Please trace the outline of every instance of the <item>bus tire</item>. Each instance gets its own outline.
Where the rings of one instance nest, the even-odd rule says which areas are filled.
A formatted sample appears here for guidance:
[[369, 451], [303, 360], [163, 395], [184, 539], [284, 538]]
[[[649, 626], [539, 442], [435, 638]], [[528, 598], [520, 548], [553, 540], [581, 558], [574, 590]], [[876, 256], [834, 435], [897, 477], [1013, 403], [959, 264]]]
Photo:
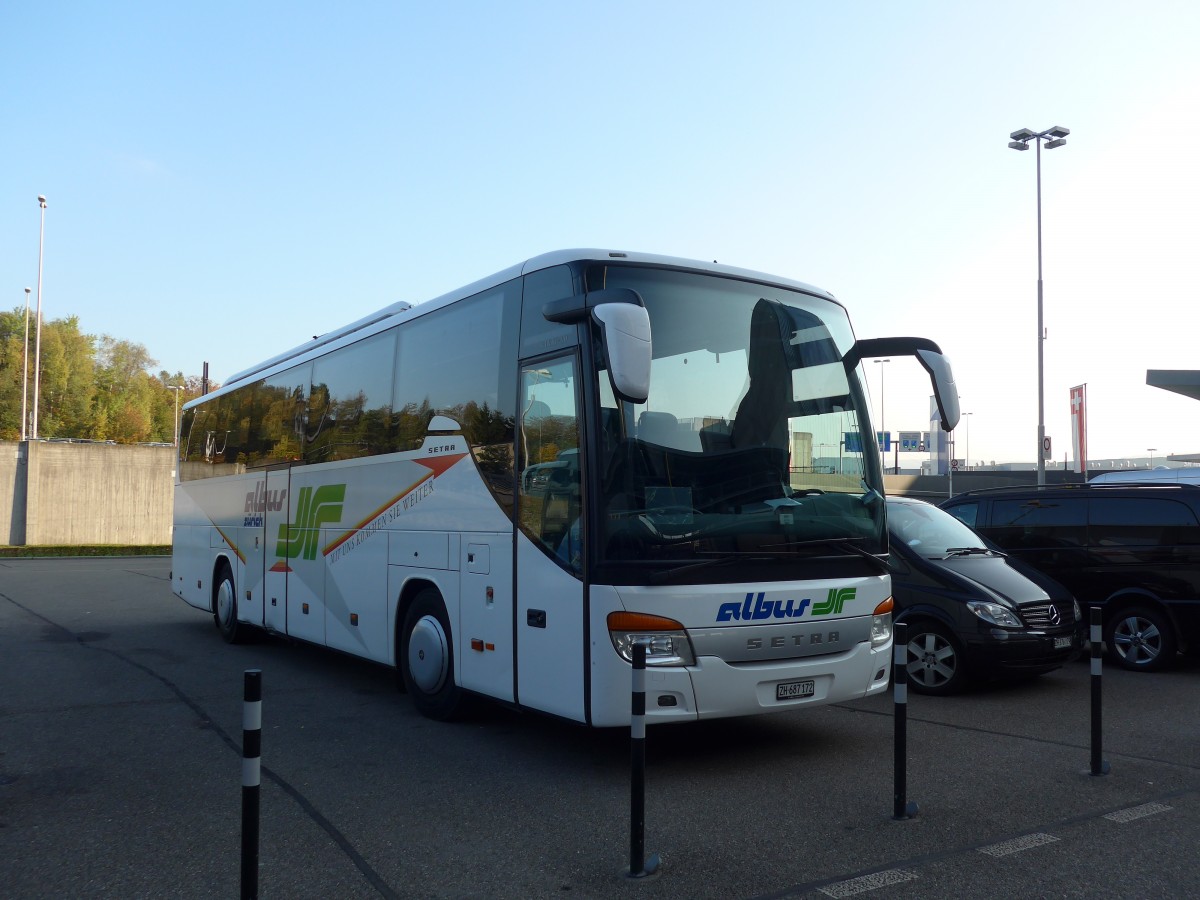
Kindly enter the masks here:
[[444, 604], [438, 590], [428, 586], [418, 593], [406, 612], [402, 636], [400, 663], [403, 683], [419, 712], [431, 719], [447, 721], [457, 717], [462, 701], [462, 693], [454, 679], [454, 664], [452, 634]]
[[246, 630], [238, 620], [238, 607], [235, 582], [229, 564], [223, 561], [218, 567], [213, 598], [213, 608], [214, 622], [226, 643], [237, 644], [244, 640]]

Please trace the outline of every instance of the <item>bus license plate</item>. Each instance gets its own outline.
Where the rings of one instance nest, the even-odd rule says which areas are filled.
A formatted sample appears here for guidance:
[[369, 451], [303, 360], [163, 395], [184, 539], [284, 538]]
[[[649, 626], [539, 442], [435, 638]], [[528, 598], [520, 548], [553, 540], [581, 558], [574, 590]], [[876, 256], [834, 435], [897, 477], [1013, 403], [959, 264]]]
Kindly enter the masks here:
[[811, 680], [804, 680], [802, 681], [790, 682], [778, 684], [776, 692], [777, 701], [796, 699], [806, 697], [814, 696], [815, 692], [815, 681]]
[[1072, 638], [1068, 636], [1064, 637], [1054, 637], [1054, 649], [1070, 648], [1072, 645]]

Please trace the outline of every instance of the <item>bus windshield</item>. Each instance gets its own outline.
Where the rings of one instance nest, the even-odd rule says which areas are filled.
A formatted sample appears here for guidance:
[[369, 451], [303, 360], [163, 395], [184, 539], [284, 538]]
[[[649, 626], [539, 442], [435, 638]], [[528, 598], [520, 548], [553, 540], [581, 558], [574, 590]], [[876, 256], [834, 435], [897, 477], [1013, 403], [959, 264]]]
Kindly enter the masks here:
[[881, 469], [870, 427], [860, 367], [848, 372], [842, 361], [855, 340], [844, 308], [829, 300], [791, 288], [666, 269], [610, 266], [590, 274], [589, 283], [635, 290], [647, 305], [654, 346], [649, 395], [640, 405], [616, 399], [611, 388], [598, 341], [599, 451], [598, 562], [608, 578], [655, 582], [702, 567], [706, 581], [804, 577], [811, 559], [854, 558], [886, 552]]

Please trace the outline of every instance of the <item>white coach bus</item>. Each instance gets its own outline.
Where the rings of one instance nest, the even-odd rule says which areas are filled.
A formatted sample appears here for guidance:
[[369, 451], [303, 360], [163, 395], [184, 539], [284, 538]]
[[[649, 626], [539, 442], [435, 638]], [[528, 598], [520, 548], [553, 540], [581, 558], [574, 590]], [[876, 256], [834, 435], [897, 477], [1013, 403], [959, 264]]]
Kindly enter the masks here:
[[[245, 371], [183, 409], [175, 503], [172, 588], [189, 605], [212, 613], [223, 637], [233, 643], [254, 628], [342, 650], [396, 668], [400, 683], [424, 715], [450, 719], [468, 692], [596, 726], [629, 724], [631, 645], [648, 642], [647, 714], [653, 723], [746, 715], [860, 698], [884, 690], [890, 677], [891, 603], [881, 465], [871, 433], [862, 359], [912, 354], [928, 369], [946, 429], [959, 419], [950, 367], [935, 344], [915, 337], [856, 341], [845, 308], [823, 291], [792, 281], [726, 266], [633, 253], [586, 250], [549, 253], [427, 303], [393, 306]], [[836, 454], [838, 467], [814, 464]]]

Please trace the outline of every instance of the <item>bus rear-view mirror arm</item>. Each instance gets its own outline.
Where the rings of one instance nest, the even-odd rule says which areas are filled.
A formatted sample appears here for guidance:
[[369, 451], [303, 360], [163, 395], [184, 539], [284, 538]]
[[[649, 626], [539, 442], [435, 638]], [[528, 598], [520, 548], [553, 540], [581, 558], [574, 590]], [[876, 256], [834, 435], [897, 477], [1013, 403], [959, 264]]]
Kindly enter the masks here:
[[860, 340], [856, 342], [843, 361], [848, 372], [865, 359], [912, 355], [929, 373], [942, 426], [945, 431], [953, 431], [960, 419], [960, 409], [957, 388], [950, 363], [936, 343], [925, 338], [909, 337], [895, 337]]

